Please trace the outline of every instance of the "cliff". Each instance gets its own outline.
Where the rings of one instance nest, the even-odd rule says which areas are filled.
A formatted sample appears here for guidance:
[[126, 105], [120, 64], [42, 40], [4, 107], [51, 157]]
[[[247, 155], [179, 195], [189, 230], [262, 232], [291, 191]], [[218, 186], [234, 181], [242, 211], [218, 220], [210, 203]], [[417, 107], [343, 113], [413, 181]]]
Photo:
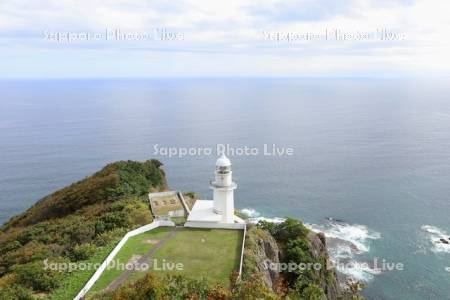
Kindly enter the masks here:
[[330, 267], [325, 237], [321, 234], [317, 234], [309, 231], [297, 220], [289, 219], [285, 222], [278, 225], [262, 222], [255, 226], [251, 226], [247, 232], [243, 274], [243, 280], [252, 280], [256, 277], [261, 279], [268, 288], [279, 296], [287, 296], [291, 298], [331, 300], [343, 299], [337, 275]]
[[[100, 260], [123, 235], [127, 230], [152, 222], [146, 196], [149, 190], [161, 190], [166, 188], [165, 175], [158, 160], [150, 160], [145, 162], [127, 161], [120, 161], [108, 165], [98, 172], [84, 179], [43, 198], [25, 212], [13, 218], [0, 228], [0, 299], [32, 299], [36, 294], [40, 298], [55, 291], [59, 288], [68, 291], [71, 285], [72, 291], [54, 299], [70, 299], [70, 295], [77, 292], [90, 273], [86, 273], [84, 277], [70, 280], [70, 272], [57, 272], [44, 268], [43, 260], [47, 259], [54, 262], [74, 262], [86, 260], [98, 254]], [[66, 289], [62, 284], [67, 284]]]
[[317, 234], [310, 231], [307, 236], [308, 241], [310, 246], [309, 251], [312, 257], [316, 260], [322, 263], [325, 267], [316, 273], [318, 277], [320, 282], [320, 286], [325, 293], [326, 297], [323, 299], [333, 300], [337, 299], [342, 296], [340, 288], [340, 284], [337, 275], [335, 271], [331, 269], [328, 252], [327, 249], [325, 236], [321, 233]]
[[254, 274], [258, 274], [265, 284], [272, 291], [277, 282], [280, 278], [280, 271], [274, 268], [270, 268], [270, 267], [279, 263], [280, 261], [280, 251], [276, 241], [268, 232], [257, 228], [254, 226], [249, 228], [247, 233], [244, 254], [243, 279], [250, 279]]

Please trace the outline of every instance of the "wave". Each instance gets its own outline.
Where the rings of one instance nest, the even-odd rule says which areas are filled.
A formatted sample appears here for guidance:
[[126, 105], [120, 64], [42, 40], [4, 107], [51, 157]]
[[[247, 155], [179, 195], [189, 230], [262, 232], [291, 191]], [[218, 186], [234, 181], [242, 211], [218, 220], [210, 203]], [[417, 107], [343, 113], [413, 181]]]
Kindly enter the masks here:
[[255, 210], [251, 208], [246, 208], [239, 210], [243, 213], [248, 216], [248, 221], [253, 224], [255, 224], [259, 222], [260, 221], [265, 221], [275, 223], [280, 223], [284, 221], [285, 219], [286, 218], [275, 217], [269, 218], [271, 217], [265, 217], [261, 216], [261, 214]]
[[435, 226], [429, 225], [423, 225], [422, 227], [421, 225], [421, 230], [426, 233], [428, 239], [431, 243], [431, 248], [429, 249], [433, 252], [438, 253], [450, 253], [450, 235], [446, 231]]
[[[330, 260], [335, 267], [337, 271], [347, 278], [357, 281], [368, 282], [376, 276], [382, 272], [373, 266], [373, 264], [358, 260], [358, 255], [370, 252], [370, 245], [372, 241], [382, 238], [380, 233], [369, 229], [363, 225], [347, 223], [342, 220], [336, 220], [328, 217], [323, 224], [310, 224], [306, 223], [305, 226], [314, 232], [322, 233], [326, 236], [328, 252], [330, 256]], [[277, 217], [271, 218], [263, 217], [257, 210], [250, 208], [240, 210], [247, 215], [250, 223], [256, 223], [261, 220], [278, 223], [283, 222], [285, 219]]]
[[322, 232], [328, 238], [332, 239], [336, 239], [350, 243], [353, 246], [352, 249], [359, 253], [369, 252], [370, 250], [369, 240], [375, 240], [381, 238], [381, 234], [378, 232], [369, 230], [366, 226], [362, 225], [354, 224], [349, 224], [342, 221], [338, 221], [331, 219], [327, 219], [327, 223], [319, 225], [313, 224], [305, 224], [310, 230], [317, 232]]
[[380, 233], [369, 229], [365, 225], [347, 223], [341, 220], [335, 220], [327, 217], [327, 221], [323, 224], [305, 224], [306, 227], [315, 232], [320, 232], [324, 234], [327, 240], [327, 245], [331, 261], [335, 266], [338, 271], [347, 277], [357, 281], [368, 282], [382, 272], [371, 264], [358, 259], [359, 255], [370, 252], [370, 245], [372, 241], [382, 238]]

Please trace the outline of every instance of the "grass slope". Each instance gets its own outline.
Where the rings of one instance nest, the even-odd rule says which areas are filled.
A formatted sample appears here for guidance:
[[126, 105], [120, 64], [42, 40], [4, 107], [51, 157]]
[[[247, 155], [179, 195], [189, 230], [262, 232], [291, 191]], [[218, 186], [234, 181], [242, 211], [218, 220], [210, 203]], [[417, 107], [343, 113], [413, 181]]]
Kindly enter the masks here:
[[[199, 279], [205, 278], [209, 284], [213, 285], [218, 283], [227, 287], [230, 283], [230, 276], [239, 266], [240, 256], [243, 234], [242, 230], [203, 229], [178, 228], [175, 234], [162, 245], [154, 254], [150, 259], [156, 259], [160, 267], [163, 261], [170, 263], [179, 263], [183, 264], [183, 270], [151, 270], [158, 276], [162, 276], [168, 274], [179, 275], [183, 275], [188, 278]], [[156, 246], [147, 241], [151, 240], [155, 242], [160, 240], [167, 236], [173, 229], [168, 227], [161, 227], [134, 237], [130, 238], [114, 259], [121, 262], [126, 263], [131, 259], [133, 255], [143, 255]], [[121, 275], [123, 271], [114, 268], [105, 271], [93, 287], [91, 292], [99, 292], [106, 288], [115, 279]], [[130, 283], [142, 277], [146, 273], [137, 271], [132, 273], [126, 283]]]

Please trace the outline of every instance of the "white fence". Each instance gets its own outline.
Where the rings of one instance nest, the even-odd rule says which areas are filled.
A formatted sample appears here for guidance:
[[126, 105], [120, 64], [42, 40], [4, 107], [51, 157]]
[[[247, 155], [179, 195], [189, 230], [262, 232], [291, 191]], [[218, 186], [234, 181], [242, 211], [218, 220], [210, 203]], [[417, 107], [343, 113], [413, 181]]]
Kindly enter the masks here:
[[177, 194], [182, 203], [182, 204], [187, 212], [188, 216], [191, 212], [191, 211], [184, 198], [182, 193], [181, 192], [177, 192]]
[[242, 245], [241, 252], [240, 263], [238, 277], [241, 278], [243, 265], [244, 252], [245, 244], [246, 235], [247, 227], [245, 223], [244, 225], [244, 229]]
[[90, 289], [98, 279], [107, 267], [129, 238], [134, 236], [151, 230], [161, 226], [176, 226], [172, 221], [166, 221], [156, 220], [151, 223], [138, 228], [127, 233], [125, 235], [111, 252], [96, 271], [85, 285], [81, 290], [74, 298], [74, 300], [78, 300], [84, 297]]
[[168, 196], [176, 195], [178, 193], [175, 191], [167, 191], [165, 192], [160, 192], [150, 193], [148, 194], [149, 198], [157, 197], [161, 197]]
[[[161, 226], [167, 226], [172, 227], [176, 225], [172, 221], [160, 220], [156, 220], [151, 223], [138, 228], [127, 233], [124, 236], [99, 267], [86, 284], [74, 298], [74, 300], [79, 300], [83, 298], [94, 284], [99, 279], [101, 275], [117, 254], [129, 238], [137, 235], [154, 229]], [[226, 224], [210, 223], [205, 222], [205, 223], [200, 225], [198, 223], [193, 226], [186, 226], [186, 227], [209, 228], [236, 229], [244, 229], [241, 253], [239, 271], [239, 277], [241, 276], [242, 272], [244, 252], [246, 232], [247, 228], [246, 224], [238, 223], [230, 224]]]

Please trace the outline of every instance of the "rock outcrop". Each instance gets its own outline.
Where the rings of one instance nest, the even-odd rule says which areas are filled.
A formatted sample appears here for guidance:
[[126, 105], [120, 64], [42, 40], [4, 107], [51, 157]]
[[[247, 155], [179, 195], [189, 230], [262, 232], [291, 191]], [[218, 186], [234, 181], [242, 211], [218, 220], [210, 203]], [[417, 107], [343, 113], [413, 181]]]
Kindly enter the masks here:
[[[256, 275], [263, 280], [266, 286], [273, 291], [278, 283], [283, 282], [283, 273], [275, 266], [280, 266], [283, 261], [282, 245], [278, 244], [274, 237], [268, 231], [260, 229], [255, 226], [249, 226], [247, 233], [244, 257], [243, 280], [248, 279]], [[324, 267], [319, 270], [315, 270], [316, 274], [315, 278], [319, 278], [318, 284], [325, 294], [321, 300], [335, 300], [340, 299], [341, 293], [339, 281], [334, 269], [330, 268], [330, 262], [327, 250], [325, 236], [320, 234], [309, 232], [305, 239], [309, 246], [308, 250], [314, 261], [319, 263]]]
[[278, 265], [279, 261], [280, 251], [276, 241], [268, 232], [258, 229], [255, 227], [250, 227], [247, 233], [244, 262], [244, 276], [249, 276], [256, 273], [264, 282], [268, 288], [272, 290], [275, 282], [279, 279], [280, 273], [278, 269], [270, 266]]
[[316, 272], [320, 278], [321, 288], [325, 291], [326, 295], [322, 300], [334, 300], [339, 298], [341, 294], [339, 281], [337, 275], [332, 267], [331, 269], [331, 264], [327, 250], [325, 236], [321, 233], [316, 234], [316, 233], [311, 232], [306, 236], [310, 243], [310, 253], [313, 258], [318, 261], [322, 261], [326, 268]]

